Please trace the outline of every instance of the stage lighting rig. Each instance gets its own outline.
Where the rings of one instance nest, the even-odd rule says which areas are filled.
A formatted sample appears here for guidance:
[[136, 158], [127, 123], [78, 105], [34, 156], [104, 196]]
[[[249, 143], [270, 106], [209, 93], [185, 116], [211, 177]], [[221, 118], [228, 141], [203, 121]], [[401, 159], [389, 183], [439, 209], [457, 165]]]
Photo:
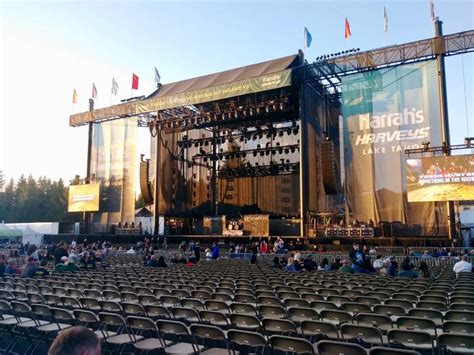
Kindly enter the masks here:
[[474, 137], [465, 137], [464, 142], [465, 145], [469, 148], [471, 148], [473, 144], [474, 140]]
[[429, 150], [431, 142], [429, 141], [424, 141], [420, 144], [422, 145], [424, 150], [427, 151]]

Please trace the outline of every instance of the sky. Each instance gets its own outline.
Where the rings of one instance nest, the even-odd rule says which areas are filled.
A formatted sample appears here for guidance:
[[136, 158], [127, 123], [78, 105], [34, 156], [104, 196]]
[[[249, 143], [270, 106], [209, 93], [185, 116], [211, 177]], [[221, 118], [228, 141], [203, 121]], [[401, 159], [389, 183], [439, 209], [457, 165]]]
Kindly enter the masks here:
[[[294, 54], [303, 47], [303, 30], [306, 25], [314, 40], [304, 55], [310, 63], [318, 56], [352, 48], [366, 50], [428, 38], [434, 35], [428, 0], [382, 1], [371, 0], [361, 1], [336, 0], [332, 1], [162, 1], [56, 0], [2, 0], [0, 6], [0, 168], [8, 179], [30, 174], [69, 181], [76, 175], [84, 176], [86, 172], [87, 142], [87, 126], [73, 128], [68, 126], [70, 114], [86, 111], [94, 82], [98, 92], [96, 108], [105, 107], [131, 95], [132, 72], [140, 77], [139, 90], [132, 95], [147, 95], [154, 90], [154, 66], [158, 68], [164, 84]], [[474, 54], [446, 58], [449, 114], [452, 144], [462, 144], [465, 136], [474, 136]], [[436, 14], [444, 23], [444, 34], [474, 29], [474, 0], [434, 0]], [[139, 153], [149, 154], [149, 134], [145, 128], [139, 128]], [[344, 38], [344, 21], [347, 16], [353, 33], [346, 44]], [[119, 83], [118, 97], [110, 95], [112, 76]], [[385, 5], [388, 13], [388, 33], [383, 32], [383, 9]], [[78, 93], [78, 104], [72, 105], [73, 89]]]

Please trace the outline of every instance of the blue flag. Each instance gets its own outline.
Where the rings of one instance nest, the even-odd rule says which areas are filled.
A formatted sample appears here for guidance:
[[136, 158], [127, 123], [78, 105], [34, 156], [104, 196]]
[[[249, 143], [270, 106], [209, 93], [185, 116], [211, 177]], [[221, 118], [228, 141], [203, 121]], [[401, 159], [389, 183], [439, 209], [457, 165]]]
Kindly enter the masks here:
[[311, 45], [312, 41], [312, 37], [310, 33], [306, 27], [305, 26], [304, 31], [305, 42], [304, 44], [305, 48], [309, 48]]

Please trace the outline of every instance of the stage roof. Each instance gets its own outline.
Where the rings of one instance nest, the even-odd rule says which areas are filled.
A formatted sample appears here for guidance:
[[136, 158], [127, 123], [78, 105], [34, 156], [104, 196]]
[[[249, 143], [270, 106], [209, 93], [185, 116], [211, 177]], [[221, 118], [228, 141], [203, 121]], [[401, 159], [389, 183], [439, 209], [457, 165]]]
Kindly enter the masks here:
[[93, 122], [102, 121], [152, 112], [181, 106], [198, 104], [246, 94], [274, 89], [291, 85], [291, 67], [295, 66], [298, 61], [298, 54], [225, 71], [163, 85], [144, 100], [128, 102], [92, 111], [88, 111], [70, 116], [70, 126], [77, 126]]

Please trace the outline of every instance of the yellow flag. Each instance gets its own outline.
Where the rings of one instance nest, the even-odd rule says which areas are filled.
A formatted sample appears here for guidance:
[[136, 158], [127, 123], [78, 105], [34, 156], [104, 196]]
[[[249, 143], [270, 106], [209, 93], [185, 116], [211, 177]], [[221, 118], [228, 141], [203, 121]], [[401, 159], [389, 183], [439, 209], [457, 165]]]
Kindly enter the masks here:
[[77, 103], [77, 93], [75, 89], [74, 90], [72, 99], [72, 103], [75, 104]]

